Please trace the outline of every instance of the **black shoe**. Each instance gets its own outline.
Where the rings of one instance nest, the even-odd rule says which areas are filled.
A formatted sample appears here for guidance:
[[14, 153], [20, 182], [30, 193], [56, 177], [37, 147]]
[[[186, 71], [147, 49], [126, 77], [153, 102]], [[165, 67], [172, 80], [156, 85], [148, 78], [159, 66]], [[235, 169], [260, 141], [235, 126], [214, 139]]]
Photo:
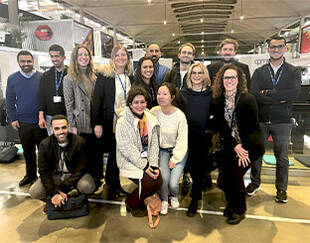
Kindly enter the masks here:
[[185, 172], [183, 176], [182, 187], [182, 195], [185, 196], [187, 194], [191, 187], [191, 183], [190, 179], [186, 173]]
[[288, 201], [286, 191], [282, 190], [277, 190], [276, 201], [276, 202], [283, 203], [287, 203]]
[[245, 195], [251, 196], [253, 195], [260, 190], [260, 186], [257, 186], [252, 183], [250, 183], [245, 189]]
[[239, 224], [245, 217], [245, 213], [241, 214], [239, 214], [233, 213], [226, 221], [227, 223], [232, 225]]
[[28, 175], [26, 175], [19, 183], [20, 188], [22, 186], [24, 186], [28, 184], [33, 184], [37, 179], [37, 177], [28, 177]]
[[131, 193], [129, 193], [126, 191], [121, 187], [119, 187], [119, 189], [117, 191], [117, 195], [120, 197], [126, 197]]
[[198, 201], [194, 200], [192, 200], [190, 204], [187, 212], [187, 216], [190, 217], [194, 217], [197, 213], [198, 205]]
[[227, 217], [228, 218], [232, 216], [233, 214], [233, 212], [231, 208], [227, 207], [226, 207], [223, 212], [224, 217]]
[[147, 211], [139, 208], [134, 209], [130, 207], [126, 204], [126, 211], [131, 213], [133, 217], [143, 217], [147, 215]]

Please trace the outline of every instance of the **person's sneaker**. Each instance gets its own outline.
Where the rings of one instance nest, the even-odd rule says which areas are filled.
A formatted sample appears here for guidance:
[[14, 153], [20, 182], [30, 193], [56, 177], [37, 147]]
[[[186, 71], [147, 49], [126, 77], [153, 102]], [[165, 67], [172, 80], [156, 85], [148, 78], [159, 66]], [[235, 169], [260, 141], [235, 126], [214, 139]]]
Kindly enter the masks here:
[[67, 196], [70, 197], [77, 197], [79, 194], [78, 190], [74, 188], [75, 189], [73, 189], [67, 193]]
[[168, 202], [166, 201], [162, 201], [162, 204], [160, 214], [165, 215], [168, 213]]
[[227, 223], [232, 225], [239, 224], [245, 217], [245, 213], [241, 214], [239, 214], [233, 213], [226, 221]]
[[286, 191], [282, 190], [277, 190], [276, 201], [276, 202], [283, 203], [287, 203], [288, 201]]
[[198, 201], [194, 200], [192, 200], [190, 204], [187, 212], [187, 216], [190, 217], [194, 217], [197, 213], [198, 205]]
[[245, 189], [245, 194], [249, 196], [252, 196], [253, 195], [261, 189], [261, 187], [259, 186], [257, 186], [252, 183], [250, 183]]
[[228, 207], [226, 207], [223, 212], [224, 217], [228, 217], [226, 218], [232, 217], [233, 213], [232, 209]]
[[172, 208], [178, 208], [179, 206], [180, 205], [177, 197], [170, 197], [170, 203]]
[[186, 196], [185, 195], [187, 194], [191, 187], [191, 182], [189, 177], [186, 172], [185, 174], [184, 172], [182, 183], [182, 195]]
[[28, 175], [25, 175], [23, 179], [19, 182], [19, 186], [22, 187], [20, 186], [24, 186], [28, 184], [33, 184], [37, 179], [36, 175], [35, 177], [28, 177]]

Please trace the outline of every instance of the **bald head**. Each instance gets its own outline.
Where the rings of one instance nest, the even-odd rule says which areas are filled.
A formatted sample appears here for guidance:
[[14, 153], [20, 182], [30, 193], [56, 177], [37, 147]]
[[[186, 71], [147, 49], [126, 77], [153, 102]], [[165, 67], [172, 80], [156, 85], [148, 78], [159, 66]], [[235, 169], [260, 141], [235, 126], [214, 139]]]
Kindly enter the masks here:
[[157, 63], [161, 56], [161, 53], [160, 48], [158, 44], [153, 44], [149, 45], [149, 46], [147, 50], [147, 55], [151, 57], [155, 63]]

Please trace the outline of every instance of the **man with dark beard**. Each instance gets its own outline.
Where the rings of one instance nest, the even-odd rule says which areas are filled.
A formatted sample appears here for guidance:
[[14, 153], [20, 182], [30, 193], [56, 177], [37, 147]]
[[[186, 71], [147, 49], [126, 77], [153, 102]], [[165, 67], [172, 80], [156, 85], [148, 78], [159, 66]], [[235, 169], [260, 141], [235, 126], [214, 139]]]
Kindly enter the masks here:
[[151, 57], [153, 60], [155, 64], [154, 69], [157, 84], [160, 85], [166, 74], [170, 69], [167, 67], [163, 65], [159, 64], [159, 62], [158, 62], [161, 57], [162, 53], [161, 54], [160, 48], [158, 44], [150, 44], [147, 50], [147, 55]]
[[26, 174], [23, 179], [19, 182], [19, 186], [23, 186], [34, 182], [37, 178], [37, 174], [36, 155], [35, 150], [39, 145], [42, 139], [44, 139], [47, 135], [46, 130], [41, 129], [38, 125], [39, 118], [37, 94], [42, 73], [38, 72], [34, 69], [34, 60], [32, 55], [29, 51], [21, 50], [16, 57], [21, 70], [10, 75], [7, 80], [6, 97], [6, 104], [8, 117], [14, 130], [19, 131], [19, 135], [24, 152], [24, 156], [26, 164]]
[[40, 86], [38, 94], [39, 102], [39, 125], [41, 129], [46, 128], [49, 135], [51, 135], [51, 131], [50, 122], [53, 115], [60, 114], [66, 114], [63, 93], [63, 87], [62, 82], [67, 73], [67, 68], [64, 63], [65, 58], [65, 52], [63, 48], [56, 44], [50, 45], [49, 51], [50, 57], [53, 64], [53, 67], [48, 70], [49, 71], [44, 72], [40, 82]]
[[[276, 186], [277, 192], [275, 202], [285, 203], [288, 201], [286, 192], [288, 184], [288, 171], [289, 167], [288, 148], [292, 126], [291, 121], [292, 102], [297, 96], [299, 92], [301, 83], [301, 75], [299, 69], [286, 62], [283, 54], [287, 51], [286, 40], [282, 37], [275, 37], [268, 41], [268, 51], [270, 58], [268, 63], [256, 69], [253, 75], [251, 83], [251, 92], [255, 95], [258, 105], [258, 111], [260, 126], [263, 132], [265, 143], [267, 142], [269, 135], [272, 135], [274, 154], [276, 158]], [[250, 196], [255, 194], [260, 188], [261, 178], [260, 180], [262, 161], [262, 156], [255, 161], [252, 161], [251, 172], [251, 182], [246, 189], [245, 193]]]
[[179, 47], [179, 51], [178, 56], [179, 62], [177, 62], [174, 66], [171, 71], [167, 72], [167, 74], [166, 74], [163, 82], [169, 82], [173, 83], [180, 89], [183, 87], [187, 87], [186, 82], [186, 80], [187, 72], [195, 57], [195, 48], [193, 44], [189, 43], [185, 43]]
[[234, 64], [242, 69], [246, 76], [248, 90], [250, 87], [250, 74], [249, 70], [248, 65], [242, 63], [237, 61], [235, 58], [236, 53], [239, 46], [239, 44], [236, 40], [232, 39], [226, 39], [221, 42], [219, 52], [221, 58], [220, 62], [216, 62], [209, 65], [207, 67], [210, 77], [212, 85], [214, 80], [217, 73], [222, 66], [226, 64]]

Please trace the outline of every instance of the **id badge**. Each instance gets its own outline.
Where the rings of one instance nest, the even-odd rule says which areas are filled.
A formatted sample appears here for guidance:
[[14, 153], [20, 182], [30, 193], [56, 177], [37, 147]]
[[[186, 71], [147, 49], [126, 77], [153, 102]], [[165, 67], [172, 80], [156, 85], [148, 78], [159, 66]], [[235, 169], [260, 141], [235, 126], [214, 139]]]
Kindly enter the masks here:
[[141, 154], [141, 158], [147, 158], [147, 151], [143, 151]]
[[53, 103], [60, 103], [62, 99], [61, 96], [53, 96]]

